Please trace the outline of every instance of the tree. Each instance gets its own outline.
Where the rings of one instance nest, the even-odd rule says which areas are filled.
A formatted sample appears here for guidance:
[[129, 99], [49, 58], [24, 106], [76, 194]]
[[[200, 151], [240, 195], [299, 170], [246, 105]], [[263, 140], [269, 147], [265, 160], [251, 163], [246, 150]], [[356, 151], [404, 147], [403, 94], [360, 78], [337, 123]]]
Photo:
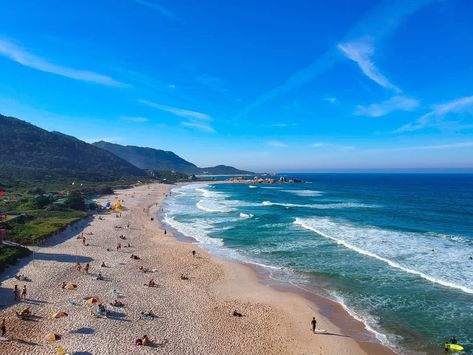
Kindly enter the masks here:
[[79, 191], [75, 190], [75, 191], [70, 192], [68, 196], [65, 201], [65, 206], [66, 206], [72, 209], [79, 210], [85, 210], [86, 208], [84, 199]]

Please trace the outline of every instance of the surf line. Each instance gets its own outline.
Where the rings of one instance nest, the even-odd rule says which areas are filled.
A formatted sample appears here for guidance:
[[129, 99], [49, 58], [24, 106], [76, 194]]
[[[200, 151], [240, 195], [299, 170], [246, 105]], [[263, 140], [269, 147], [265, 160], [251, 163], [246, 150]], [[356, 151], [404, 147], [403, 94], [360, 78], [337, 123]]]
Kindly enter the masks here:
[[414, 270], [404, 267], [397, 263], [389, 259], [383, 257], [371, 252], [364, 250], [342, 240], [336, 238], [324, 233], [317, 229], [313, 227], [307, 225], [302, 221], [297, 218], [293, 223], [307, 229], [313, 231], [321, 236], [335, 241], [337, 244], [342, 245], [361, 254], [372, 257], [385, 263], [389, 265], [394, 268], [399, 269], [405, 272], [415, 275], [419, 276], [433, 283], [439, 284], [443, 286], [457, 289], [462, 291], [466, 293], [473, 294], [473, 289], [466, 287], [458, 285], [445, 281], [434, 278], [422, 272]]

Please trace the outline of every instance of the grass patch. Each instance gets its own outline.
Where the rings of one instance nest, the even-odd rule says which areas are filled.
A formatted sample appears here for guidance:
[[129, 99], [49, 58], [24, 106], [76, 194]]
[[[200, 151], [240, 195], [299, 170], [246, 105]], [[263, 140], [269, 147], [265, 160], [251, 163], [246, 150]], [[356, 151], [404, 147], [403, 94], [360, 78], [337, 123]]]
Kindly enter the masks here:
[[11, 228], [8, 237], [9, 240], [25, 245], [37, 243], [51, 235], [61, 231], [71, 224], [74, 223], [87, 216], [87, 212], [72, 210], [57, 211], [37, 210], [25, 211], [25, 213], [30, 219], [23, 223], [19, 223], [11, 224]]
[[8, 265], [14, 265], [18, 259], [27, 256], [31, 254], [30, 250], [26, 248], [20, 247], [9, 246], [2, 244], [0, 247], [0, 272], [3, 272]]

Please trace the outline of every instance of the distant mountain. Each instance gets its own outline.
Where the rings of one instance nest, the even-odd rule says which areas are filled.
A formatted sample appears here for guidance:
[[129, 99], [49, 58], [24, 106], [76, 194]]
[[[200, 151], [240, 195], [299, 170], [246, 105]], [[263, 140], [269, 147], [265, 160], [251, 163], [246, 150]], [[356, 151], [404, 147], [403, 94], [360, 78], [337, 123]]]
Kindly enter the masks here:
[[93, 143], [93, 145], [112, 153], [141, 169], [168, 171], [174, 171], [192, 174], [200, 173], [200, 169], [195, 165], [185, 160], [174, 153], [173, 152], [148, 148], [133, 146], [126, 146], [110, 143], [103, 141]]
[[135, 178], [147, 176], [145, 172], [121, 158], [111, 153], [75, 138], [58, 132], [50, 132], [18, 119], [0, 115], [0, 179], [23, 181], [24, 180], [48, 180], [55, 181], [67, 179], [77, 179], [89, 181], [115, 181], [124, 178]]
[[231, 166], [221, 165], [217, 165], [219, 166], [205, 168], [201, 168], [199, 174], [210, 175], [239, 175], [237, 174], [245, 175], [249, 174], [250, 175], [254, 175], [254, 173], [237, 169]]
[[143, 147], [131, 146], [125, 146], [101, 141], [92, 144], [110, 152], [126, 160], [132, 164], [142, 169], [157, 170], [170, 170], [182, 173], [192, 174], [213, 175], [223, 175], [254, 174], [251, 172], [240, 170], [230, 166], [220, 165], [215, 167], [201, 168], [192, 163], [185, 160], [172, 152]]

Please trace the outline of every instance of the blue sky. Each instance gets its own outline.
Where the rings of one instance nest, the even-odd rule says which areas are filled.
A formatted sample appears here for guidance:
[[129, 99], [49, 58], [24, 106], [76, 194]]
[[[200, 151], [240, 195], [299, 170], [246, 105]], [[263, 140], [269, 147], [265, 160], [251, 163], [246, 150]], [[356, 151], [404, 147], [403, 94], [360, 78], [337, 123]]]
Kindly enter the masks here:
[[201, 166], [223, 163], [254, 170], [289, 171], [311, 171], [333, 169], [388, 169], [473, 168], [473, 2], [468, 0], [364, 1], [333, 0], [329, 1], [217, 1], [125, 0], [79, 1], [47, 0], [39, 2], [18, 0], [0, 3], [0, 113], [18, 117], [46, 129], [60, 131], [90, 142], [102, 139], [118, 143], [153, 147], [172, 151]]

